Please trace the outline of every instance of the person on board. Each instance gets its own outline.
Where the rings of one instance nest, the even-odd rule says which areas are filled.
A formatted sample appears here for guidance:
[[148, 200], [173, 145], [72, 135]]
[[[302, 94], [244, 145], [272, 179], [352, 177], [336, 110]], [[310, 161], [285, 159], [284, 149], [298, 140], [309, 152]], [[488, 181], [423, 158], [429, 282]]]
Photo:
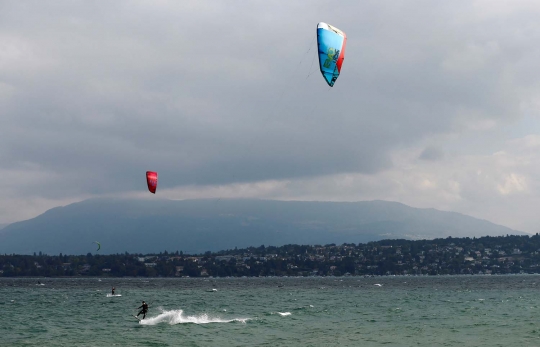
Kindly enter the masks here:
[[113, 285], [112, 290], [112, 294], [114, 297], [115, 293], [115, 288]]
[[142, 301], [142, 305], [137, 308], [142, 310], [137, 314], [137, 318], [140, 314], [143, 314], [143, 318], [141, 319], [145, 319], [146, 314], [148, 310], [148, 304], [145, 303], [145, 301]]

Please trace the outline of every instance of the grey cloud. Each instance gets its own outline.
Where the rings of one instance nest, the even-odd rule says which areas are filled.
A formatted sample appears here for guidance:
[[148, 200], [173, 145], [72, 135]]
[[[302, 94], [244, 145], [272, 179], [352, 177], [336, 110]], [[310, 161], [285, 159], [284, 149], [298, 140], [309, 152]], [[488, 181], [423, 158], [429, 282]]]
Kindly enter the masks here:
[[[392, 168], [391, 151], [413, 145], [423, 138], [460, 130], [471, 119], [511, 120], [519, 114], [520, 96], [512, 91], [518, 86], [529, 92], [538, 85], [524, 73], [535, 61], [524, 56], [538, 55], [526, 40], [517, 41], [496, 21], [471, 19], [467, 3], [394, 2], [392, 7], [378, 2], [341, 2], [336, 9], [324, 2], [281, 3], [252, 2], [228, 6], [209, 1], [152, 3], [120, 1], [108, 4], [76, 3], [49, 4], [41, 2], [11, 3], [0, 12], [0, 34], [22, 58], [0, 60], [0, 82], [13, 88], [6, 100], [0, 97], [0, 169], [23, 169], [29, 162], [50, 175], [50, 184], [32, 183], [19, 186], [20, 194], [35, 194], [50, 198], [145, 189], [141, 178], [147, 169], [160, 172], [160, 188], [291, 178], [300, 179], [343, 173], [374, 174]], [[318, 73], [314, 46], [305, 54], [315, 35], [315, 25], [322, 20], [335, 24], [349, 35], [343, 73], [331, 91]], [[520, 14], [508, 19], [513, 25], [527, 31], [526, 23], [520, 26]], [[421, 159], [437, 158], [436, 150], [425, 149]]]
[[419, 156], [419, 159], [429, 161], [436, 161], [441, 159], [444, 157], [444, 153], [442, 149], [437, 147], [429, 146], [423, 150]]

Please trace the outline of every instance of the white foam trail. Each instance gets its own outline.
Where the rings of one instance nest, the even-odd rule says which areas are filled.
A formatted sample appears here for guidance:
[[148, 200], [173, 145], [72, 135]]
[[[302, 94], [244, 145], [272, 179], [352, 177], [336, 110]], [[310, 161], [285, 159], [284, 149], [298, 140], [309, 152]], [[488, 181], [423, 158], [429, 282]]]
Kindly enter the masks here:
[[123, 295], [119, 294], [113, 294], [115, 295], [108, 293], [110, 294], [105, 295], [108, 297], [120, 297]]
[[147, 318], [139, 322], [144, 325], [156, 325], [162, 323], [166, 323], [172, 325], [188, 323], [199, 324], [219, 323], [223, 323], [238, 322], [245, 323], [250, 318], [245, 318], [223, 319], [219, 317], [212, 317], [205, 313], [197, 315], [189, 316], [184, 315], [183, 310], [178, 310], [162, 311], [162, 313], [155, 317]]
[[289, 312], [277, 312], [279, 315], [284, 316], [288, 316], [292, 314]]

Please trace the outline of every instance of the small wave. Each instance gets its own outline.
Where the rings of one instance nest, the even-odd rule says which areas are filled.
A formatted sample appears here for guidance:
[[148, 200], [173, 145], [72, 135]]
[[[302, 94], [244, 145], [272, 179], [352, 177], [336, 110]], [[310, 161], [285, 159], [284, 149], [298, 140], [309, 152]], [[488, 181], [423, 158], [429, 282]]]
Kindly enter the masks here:
[[288, 316], [292, 314], [289, 312], [277, 312], [277, 314], [279, 314], [281, 316]]
[[144, 325], [156, 325], [162, 323], [166, 323], [172, 325], [188, 323], [199, 324], [219, 323], [223, 323], [238, 322], [245, 323], [250, 318], [245, 318], [223, 319], [219, 317], [212, 317], [205, 313], [197, 315], [190, 316], [184, 314], [183, 310], [171, 310], [169, 311], [164, 311], [156, 317], [147, 318], [139, 322]]

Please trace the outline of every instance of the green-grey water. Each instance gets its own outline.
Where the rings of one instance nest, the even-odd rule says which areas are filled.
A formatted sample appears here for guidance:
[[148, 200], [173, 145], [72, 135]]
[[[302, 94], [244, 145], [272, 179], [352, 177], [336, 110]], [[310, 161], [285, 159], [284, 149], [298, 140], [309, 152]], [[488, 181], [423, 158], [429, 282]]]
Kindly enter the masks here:
[[[383, 346], [540, 346], [540, 276], [534, 275], [514, 276], [483, 276], [340, 278], [240, 278], [212, 279], [80, 278], [0, 279], [0, 306], [3, 316], [0, 332], [0, 345], [5, 346]], [[143, 299], [150, 303], [149, 315], [140, 323], [132, 316]], [[106, 297], [114, 284], [120, 297]]]

